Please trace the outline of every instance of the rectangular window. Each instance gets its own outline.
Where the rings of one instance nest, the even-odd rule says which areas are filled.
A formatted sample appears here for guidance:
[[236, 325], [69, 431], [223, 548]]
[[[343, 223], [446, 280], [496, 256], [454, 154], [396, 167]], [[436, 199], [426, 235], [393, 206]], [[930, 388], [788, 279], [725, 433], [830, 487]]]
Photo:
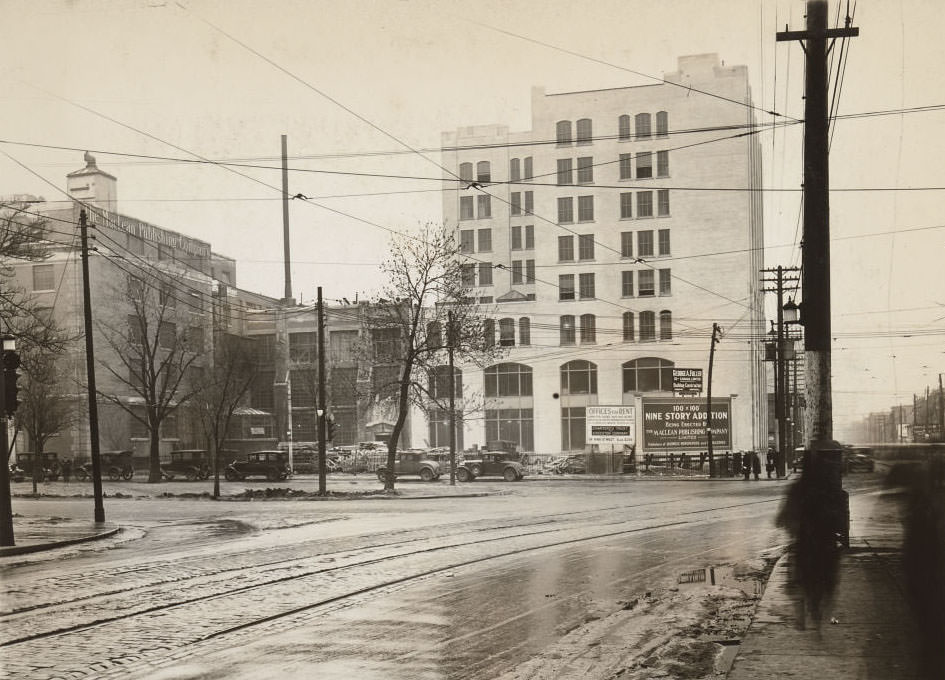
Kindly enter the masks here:
[[651, 178], [653, 175], [652, 162], [652, 154], [649, 152], [641, 152], [636, 155], [636, 175], [638, 179], [647, 178]]
[[632, 157], [630, 153], [624, 153], [619, 155], [619, 177], [621, 180], [626, 179], [632, 179]]
[[521, 192], [511, 192], [510, 197], [510, 210], [512, 216], [516, 216], [521, 215]]
[[637, 217], [653, 217], [652, 191], [642, 191], [637, 193]]
[[481, 183], [487, 183], [491, 182], [491, 165], [489, 161], [479, 161], [476, 166], [477, 181]]
[[669, 176], [669, 166], [668, 151], [657, 151], [657, 176], [661, 177], [665, 177]]
[[620, 219], [627, 219], [632, 217], [632, 192], [625, 192], [620, 194]]
[[654, 253], [653, 233], [652, 229], [638, 232], [638, 255], [641, 257], [652, 257]]
[[484, 262], [479, 263], [479, 286], [489, 286], [493, 284], [492, 273], [492, 263]]
[[579, 221], [594, 221], [594, 196], [580, 196], [578, 199], [578, 217]]
[[491, 195], [478, 195], [477, 199], [478, 219], [491, 218]]
[[667, 189], [657, 191], [658, 199], [658, 216], [668, 216], [670, 212], [669, 190]]
[[460, 252], [466, 253], [470, 253], [474, 252], [474, 229], [460, 230]]
[[577, 160], [577, 179], [578, 183], [593, 183], [593, 157], [579, 157]]
[[642, 297], [655, 295], [654, 280], [654, 271], [647, 269], [638, 272], [638, 295]]
[[628, 231], [626, 232], [621, 232], [621, 257], [633, 257], [633, 232]]
[[595, 292], [595, 274], [591, 273], [583, 273], [579, 275], [579, 293], [581, 299], [592, 299], [596, 297]]
[[524, 211], [526, 215], [531, 215], [534, 211], [534, 191], [524, 191]]
[[510, 181], [515, 182], [519, 181], [521, 179], [521, 175], [520, 171], [521, 167], [520, 159], [514, 158], [510, 160], [510, 170], [509, 174], [510, 178]]
[[589, 119], [579, 119], [576, 124], [576, 140], [578, 144], [590, 144], [592, 141], [592, 121]]
[[634, 292], [633, 279], [633, 271], [621, 271], [621, 290], [622, 297], [633, 297]]
[[474, 197], [470, 196], [460, 197], [460, 220], [469, 220], [474, 219]]
[[558, 236], [558, 257], [559, 261], [574, 261], [574, 247], [573, 236]]
[[533, 157], [525, 157], [523, 165], [524, 165], [524, 179], [529, 180], [533, 179]]
[[472, 163], [468, 162], [460, 163], [460, 179], [466, 181], [472, 181], [473, 177], [473, 172]]
[[559, 197], [557, 201], [558, 223], [571, 223], [574, 221], [573, 206], [573, 197]]
[[525, 229], [525, 241], [524, 245], [525, 249], [534, 249], [534, 225], [526, 225], [524, 229]]
[[175, 346], [177, 338], [177, 328], [175, 323], [167, 321], [160, 321], [158, 331], [158, 343], [161, 348], [170, 349]]
[[557, 185], [569, 185], [573, 183], [572, 158], [557, 159]]
[[513, 250], [518, 250], [522, 249], [522, 230], [521, 226], [512, 226], [510, 234], [510, 248]]
[[33, 277], [33, 291], [46, 291], [55, 289], [54, 265], [50, 264], [44, 264], [42, 265], [33, 265], [32, 271]]
[[[529, 259], [525, 261], [526, 283], [535, 283], [535, 259]], [[530, 299], [534, 300], [533, 294]]]
[[570, 274], [566, 275], [559, 275], [559, 300], [575, 300], [574, 276]]
[[666, 256], [671, 254], [670, 241], [670, 229], [660, 229], [658, 232], [658, 254], [661, 256]]
[[596, 317], [592, 314], [585, 314], [580, 317], [580, 339], [581, 343], [596, 343]]
[[475, 286], [475, 264], [461, 264], [461, 281], [463, 286], [467, 287], [471, 287]]
[[492, 232], [491, 228], [478, 229], [478, 252], [492, 252]]
[[564, 315], [560, 317], [559, 338], [561, 345], [573, 345], [575, 342], [575, 330], [574, 315]]
[[511, 260], [511, 280], [512, 284], [521, 284], [523, 281], [523, 264], [521, 260]]
[[578, 256], [580, 260], [593, 260], [595, 256], [594, 251], [594, 234], [578, 235]]
[[671, 271], [669, 268], [659, 269], [659, 295], [671, 295]]

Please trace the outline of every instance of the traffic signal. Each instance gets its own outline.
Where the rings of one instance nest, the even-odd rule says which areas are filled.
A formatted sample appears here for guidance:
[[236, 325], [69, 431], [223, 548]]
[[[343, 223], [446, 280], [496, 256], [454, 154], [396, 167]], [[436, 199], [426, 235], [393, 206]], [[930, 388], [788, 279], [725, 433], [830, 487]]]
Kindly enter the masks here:
[[4, 410], [6, 416], [13, 416], [15, 413], [19, 404], [18, 399], [18, 388], [17, 381], [19, 376], [18, 369], [21, 364], [20, 358], [18, 354], [15, 350], [3, 350], [3, 357], [4, 383]]

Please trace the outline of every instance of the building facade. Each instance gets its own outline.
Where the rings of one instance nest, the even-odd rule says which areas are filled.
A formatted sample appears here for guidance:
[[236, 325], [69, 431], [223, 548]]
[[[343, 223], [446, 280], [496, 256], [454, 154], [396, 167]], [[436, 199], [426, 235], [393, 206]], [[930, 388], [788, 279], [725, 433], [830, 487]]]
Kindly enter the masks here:
[[[715, 54], [679, 58], [678, 69], [656, 85], [552, 94], [532, 89], [532, 130], [515, 133], [503, 125], [464, 127], [442, 135], [444, 178], [453, 184], [443, 194], [444, 221], [456, 227], [470, 290], [492, 322], [489, 332], [509, 350], [503, 361], [487, 368], [463, 367], [463, 388], [486, 397], [483, 419], [467, 419], [464, 435], [468, 443], [511, 438], [527, 451], [549, 453], [592, 450], [586, 436], [588, 406], [635, 406], [635, 441], [647, 450], [644, 414], [649, 399], [674, 397], [672, 369], [700, 369], [707, 378], [714, 322], [723, 328], [715, 353], [712, 390], [714, 404], [730, 403], [727, 449], [761, 449], [767, 440], [767, 405], [763, 358], [764, 318], [758, 271], [764, 266], [760, 146], [756, 135], [747, 134], [754, 124], [747, 69], [722, 65]], [[720, 96], [696, 94], [690, 87]]]

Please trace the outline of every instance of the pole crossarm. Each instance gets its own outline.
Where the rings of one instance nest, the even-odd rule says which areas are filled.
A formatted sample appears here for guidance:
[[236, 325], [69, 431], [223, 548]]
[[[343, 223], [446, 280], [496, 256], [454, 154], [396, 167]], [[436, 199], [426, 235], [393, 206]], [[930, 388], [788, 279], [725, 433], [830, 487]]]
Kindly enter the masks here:
[[791, 31], [786, 28], [785, 31], [776, 33], [776, 41], [780, 42], [797, 40], [801, 41], [813, 38], [832, 38], [857, 37], [859, 34], [859, 27], [853, 27], [828, 29], [822, 32], [817, 31], [799, 30]]

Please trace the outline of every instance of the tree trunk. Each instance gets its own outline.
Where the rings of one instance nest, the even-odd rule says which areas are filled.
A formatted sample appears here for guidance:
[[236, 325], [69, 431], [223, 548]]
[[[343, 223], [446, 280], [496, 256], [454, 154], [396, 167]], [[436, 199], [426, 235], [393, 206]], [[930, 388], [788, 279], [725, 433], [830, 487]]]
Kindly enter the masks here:
[[150, 462], [148, 483], [156, 483], [161, 481], [162, 477], [160, 463], [160, 431], [159, 424], [155, 423], [154, 419], [149, 419], [150, 424], [149, 431], [150, 442], [149, 455], [149, 462]]
[[409, 377], [412, 371], [412, 362], [408, 362], [404, 369], [401, 381], [399, 395], [398, 416], [393, 428], [388, 443], [387, 472], [384, 490], [394, 490], [394, 471], [397, 447], [406, 419], [409, 407]]

